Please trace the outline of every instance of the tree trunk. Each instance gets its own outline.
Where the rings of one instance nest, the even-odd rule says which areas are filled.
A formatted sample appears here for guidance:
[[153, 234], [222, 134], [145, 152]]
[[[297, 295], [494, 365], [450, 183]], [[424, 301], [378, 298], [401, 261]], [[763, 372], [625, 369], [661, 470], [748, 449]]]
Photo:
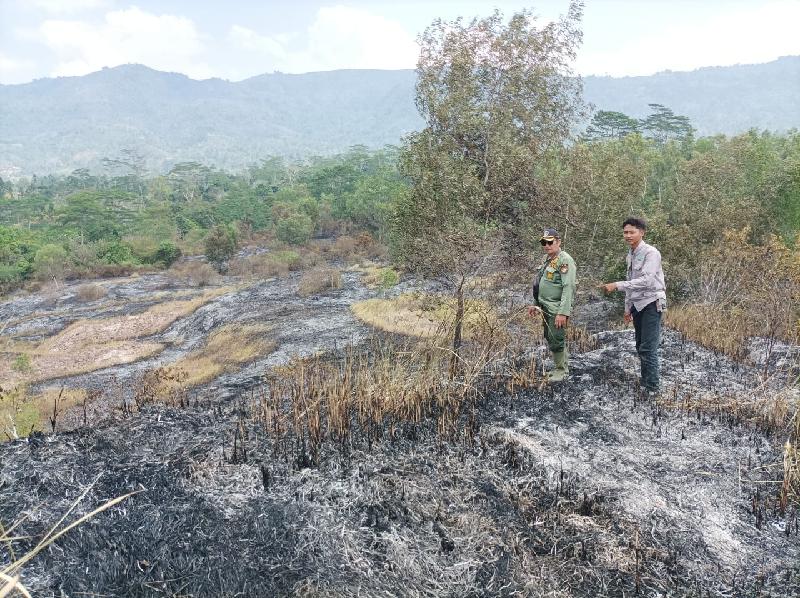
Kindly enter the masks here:
[[455, 294], [456, 298], [456, 309], [455, 322], [453, 336], [452, 351], [450, 369], [450, 378], [453, 379], [456, 375], [458, 371], [460, 363], [460, 349], [462, 342], [462, 333], [464, 313], [464, 294], [463, 290], [466, 276], [462, 275]]

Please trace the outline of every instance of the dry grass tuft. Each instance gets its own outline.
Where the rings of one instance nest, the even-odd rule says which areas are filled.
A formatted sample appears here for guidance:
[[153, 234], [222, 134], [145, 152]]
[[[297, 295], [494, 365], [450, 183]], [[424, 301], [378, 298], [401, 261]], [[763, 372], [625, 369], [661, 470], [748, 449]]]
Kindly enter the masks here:
[[[98, 320], [79, 320], [62, 331], [38, 344], [4, 341], [4, 353], [0, 355], [0, 378], [11, 386], [85, 373], [116, 365], [134, 362], [154, 355], [163, 350], [163, 344], [139, 339], [161, 332], [178, 319], [188, 315], [215, 298], [231, 291], [232, 287], [221, 287], [204, 292], [196, 297], [183, 300], [160, 303], [141, 313]], [[30, 371], [25, 373], [13, 370], [14, 359], [21, 351], [30, 356]]]
[[208, 382], [227, 372], [233, 371], [261, 356], [269, 354], [276, 347], [276, 342], [269, 337], [270, 327], [264, 324], [229, 324], [212, 331], [204, 347], [166, 366], [150, 370], [144, 374], [137, 389], [136, 403], [140, 406], [157, 401], [180, 404], [185, 400], [183, 393], [188, 389]]
[[233, 275], [248, 278], [266, 278], [286, 276], [290, 272], [301, 268], [304, 264], [304, 259], [298, 252], [291, 250], [278, 250], [262, 254], [249, 256], [244, 258], [237, 258], [230, 263], [228, 272]]
[[377, 241], [368, 233], [365, 232], [354, 236], [348, 235], [341, 235], [330, 245], [325, 248], [326, 253], [331, 257], [335, 259], [341, 260], [349, 264], [354, 264], [370, 260], [380, 260], [385, 259], [388, 253], [387, 247]]
[[784, 446], [783, 459], [783, 481], [781, 487], [779, 498], [780, 505], [784, 510], [791, 502], [800, 506], [800, 407], [795, 412], [791, 421], [789, 435]]
[[182, 261], [175, 264], [167, 271], [167, 275], [183, 284], [190, 286], [199, 287], [210, 286], [219, 283], [221, 277], [212, 266], [207, 263], [200, 261], [193, 260], [191, 261]]
[[298, 294], [303, 297], [314, 295], [330, 289], [336, 289], [341, 288], [341, 274], [338, 269], [330, 267], [321, 266], [311, 269], [302, 276], [298, 284]]
[[76, 295], [77, 299], [83, 302], [89, 302], [98, 300], [106, 296], [108, 292], [106, 288], [96, 283], [88, 283], [79, 286], [76, 290]]
[[370, 446], [384, 437], [393, 438], [398, 435], [415, 435], [427, 426], [434, 426], [438, 437], [450, 441], [460, 439], [467, 443], [473, 442], [477, 429], [476, 403], [478, 399], [500, 389], [511, 394], [543, 383], [540, 364], [535, 357], [520, 360], [519, 351], [493, 337], [465, 344], [459, 355], [459, 369], [452, 370], [452, 352], [433, 340], [410, 340], [401, 344], [376, 340], [364, 349], [347, 348], [341, 358], [327, 359], [320, 357], [297, 360], [284, 367], [276, 368], [268, 375], [269, 386], [252, 404], [252, 414], [270, 436], [276, 440], [276, 450], [288, 451], [285, 456], [304, 466], [318, 463], [323, 443], [329, 441], [345, 450], [358, 442]]
[[[393, 298], [383, 299], [377, 298], [351, 304], [352, 312], [361, 320], [379, 330], [424, 338], [442, 337], [447, 339], [455, 318], [455, 304], [453, 298], [417, 293], [406, 293]], [[465, 304], [464, 327], [464, 338], [470, 338], [489, 325], [496, 325], [498, 319], [495, 311], [487, 302], [479, 300], [467, 300]]]
[[665, 324], [681, 333], [688, 339], [739, 361], [743, 361], [747, 357], [746, 341], [754, 332], [744, 311], [738, 308], [724, 309], [718, 305], [708, 304], [677, 305], [665, 311]]

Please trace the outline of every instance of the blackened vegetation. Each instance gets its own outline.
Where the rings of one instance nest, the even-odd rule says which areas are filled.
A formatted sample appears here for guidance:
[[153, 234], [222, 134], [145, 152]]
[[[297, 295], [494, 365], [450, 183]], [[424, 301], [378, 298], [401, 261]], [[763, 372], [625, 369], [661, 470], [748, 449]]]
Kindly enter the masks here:
[[[135, 490], [144, 491], [72, 531], [36, 559], [22, 579], [38, 596], [89, 593], [132, 596], [411, 595], [460, 596], [547, 595], [622, 596], [796, 596], [800, 590], [798, 513], [778, 505], [775, 473], [767, 468], [776, 459], [773, 445], [763, 433], [698, 407], [684, 397], [713, 373], [718, 388], [734, 390], [744, 371], [703, 351], [701, 369], [686, 362], [674, 400], [658, 403], [641, 399], [628, 377], [629, 333], [600, 334], [599, 346], [574, 359], [572, 383], [558, 388], [541, 384], [538, 356], [500, 362], [462, 388], [434, 374], [436, 356], [406, 351], [350, 351], [330, 359], [305, 360], [275, 371], [269, 383], [226, 403], [142, 404], [140, 411], [95, 429], [10, 443], [1, 447], [0, 521], [25, 519], [15, 531], [32, 539], [13, 545], [20, 554], [50, 528], [89, 484], [100, 477], [79, 510], [82, 514], [105, 500]], [[685, 350], [673, 334], [665, 340], [666, 369], [676, 375]], [[413, 367], [417, 382], [402, 400], [396, 397], [400, 379], [408, 381]]]

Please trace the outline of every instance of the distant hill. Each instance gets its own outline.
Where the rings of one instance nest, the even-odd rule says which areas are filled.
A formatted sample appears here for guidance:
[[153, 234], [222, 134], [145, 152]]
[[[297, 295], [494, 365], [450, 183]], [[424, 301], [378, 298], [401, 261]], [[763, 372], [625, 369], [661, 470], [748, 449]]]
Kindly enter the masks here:
[[[145, 157], [149, 168], [160, 171], [179, 161], [195, 160], [235, 170], [273, 153], [292, 157], [334, 153], [360, 143], [372, 148], [399, 142], [403, 134], [423, 126], [414, 104], [415, 71], [345, 70], [294, 75], [266, 74], [235, 83], [217, 79], [197, 81], [180, 74], [159, 72], [140, 65], [125, 65], [78, 77], [42, 79], [26, 84], [0, 86], [0, 176], [71, 171], [82, 166], [96, 167], [103, 157], [116, 157], [122, 148], [133, 148]], [[598, 109], [620, 111], [640, 118], [648, 113], [647, 103], [661, 103], [690, 118], [700, 135], [720, 133], [735, 134], [753, 127], [781, 131], [800, 126], [800, 55], [757, 65], [705, 68], [690, 72], [666, 72], [647, 77], [586, 77], [584, 98]]]

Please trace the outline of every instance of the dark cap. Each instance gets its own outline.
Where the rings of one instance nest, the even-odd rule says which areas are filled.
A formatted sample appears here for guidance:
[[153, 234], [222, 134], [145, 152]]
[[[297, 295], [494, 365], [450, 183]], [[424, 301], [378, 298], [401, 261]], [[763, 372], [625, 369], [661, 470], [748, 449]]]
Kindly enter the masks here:
[[547, 240], [560, 239], [561, 237], [557, 230], [553, 228], [544, 229], [540, 240]]

